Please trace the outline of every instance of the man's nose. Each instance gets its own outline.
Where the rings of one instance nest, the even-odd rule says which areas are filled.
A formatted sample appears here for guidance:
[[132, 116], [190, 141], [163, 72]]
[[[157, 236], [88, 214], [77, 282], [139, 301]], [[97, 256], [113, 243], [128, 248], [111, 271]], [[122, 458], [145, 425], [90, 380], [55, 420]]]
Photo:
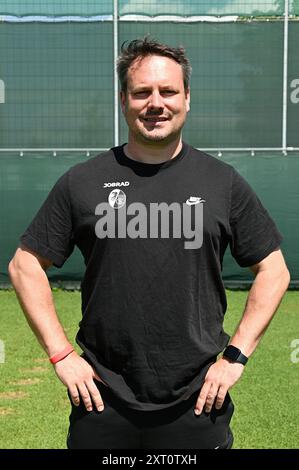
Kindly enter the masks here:
[[151, 97], [150, 95], [149, 106], [151, 108], [156, 108], [154, 109], [162, 108], [164, 107], [163, 102], [163, 100], [159, 92], [158, 91], [156, 92], [152, 92]]

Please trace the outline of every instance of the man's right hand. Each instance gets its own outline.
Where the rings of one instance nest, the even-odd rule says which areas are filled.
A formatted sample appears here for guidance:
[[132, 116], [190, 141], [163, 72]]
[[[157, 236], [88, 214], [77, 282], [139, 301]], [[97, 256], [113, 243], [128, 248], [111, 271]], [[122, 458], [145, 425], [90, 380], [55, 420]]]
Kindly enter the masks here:
[[82, 399], [87, 411], [92, 411], [93, 407], [93, 403], [98, 411], [102, 412], [104, 408], [104, 404], [100, 393], [93, 379], [95, 379], [104, 383], [100, 377], [95, 372], [89, 363], [81, 357], [74, 351], [63, 359], [55, 364], [54, 367], [56, 374], [63, 384], [68, 388], [72, 401], [75, 406], [79, 406], [80, 402], [80, 399]]
[[[9, 273], [11, 281], [15, 289], [22, 308], [26, 316], [28, 323], [46, 352], [51, 357], [69, 343], [56, 312], [51, 289], [46, 271], [54, 263], [47, 258], [41, 256], [36, 252], [27, 247], [22, 245], [17, 249], [15, 254], [9, 265]], [[73, 404], [78, 406], [82, 400], [87, 410], [91, 412], [94, 403], [98, 411], [103, 411], [104, 407], [103, 400], [93, 379], [104, 382], [97, 375], [89, 363], [82, 358], [74, 351], [63, 359], [54, 364], [55, 372], [64, 385], [68, 388]], [[49, 345], [53, 345], [53, 338], [58, 349], [49, 349]]]

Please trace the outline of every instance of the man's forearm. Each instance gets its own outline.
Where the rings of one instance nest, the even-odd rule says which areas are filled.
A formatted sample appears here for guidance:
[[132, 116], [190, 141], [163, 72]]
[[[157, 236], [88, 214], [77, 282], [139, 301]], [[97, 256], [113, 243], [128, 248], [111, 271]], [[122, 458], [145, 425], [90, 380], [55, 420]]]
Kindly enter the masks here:
[[277, 309], [289, 283], [289, 274], [286, 268], [274, 272], [268, 269], [258, 271], [254, 282], [249, 292], [244, 312], [242, 318], [230, 343], [240, 349], [246, 356], [250, 356], [254, 351], [267, 328], [274, 314]]
[[49, 356], [51, 356], [63, 350], [69, 343], [67, 339], [62, 326], [58, 319], [55, 308], [51, 290], [47, 276], [45, 272], [36, 260], [22, 260], [22, 263], [19, 258], [14, 258], [9, 265], [9, 274], [22, 308], [29, 324], [39, 341]]

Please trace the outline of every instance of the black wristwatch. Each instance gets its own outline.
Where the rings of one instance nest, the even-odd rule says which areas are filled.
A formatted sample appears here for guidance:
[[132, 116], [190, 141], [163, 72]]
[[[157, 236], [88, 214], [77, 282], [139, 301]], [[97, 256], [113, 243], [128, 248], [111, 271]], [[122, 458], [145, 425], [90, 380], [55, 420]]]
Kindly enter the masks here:
[[232, 345], [228, 345], [230, 346], [227, 346], [223, 353], [223, 357], [227, 358], [232, 361], [240, 363], [244, 365], [247, 363], [248, 359], [244, 354], [242, 354], [241, 350], [236, 347]]

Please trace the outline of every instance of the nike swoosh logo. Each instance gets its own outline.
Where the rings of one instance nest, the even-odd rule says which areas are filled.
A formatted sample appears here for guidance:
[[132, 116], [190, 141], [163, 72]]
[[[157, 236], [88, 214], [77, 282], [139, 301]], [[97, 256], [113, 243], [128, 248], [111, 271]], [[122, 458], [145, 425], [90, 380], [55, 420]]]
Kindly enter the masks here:
[[201, 199], [201, 197], [189, 197], [191, 198], [187, 199], [186, 204], [189, 205], [194, 205], [199, 203], [206, 202], [205, 200]]

